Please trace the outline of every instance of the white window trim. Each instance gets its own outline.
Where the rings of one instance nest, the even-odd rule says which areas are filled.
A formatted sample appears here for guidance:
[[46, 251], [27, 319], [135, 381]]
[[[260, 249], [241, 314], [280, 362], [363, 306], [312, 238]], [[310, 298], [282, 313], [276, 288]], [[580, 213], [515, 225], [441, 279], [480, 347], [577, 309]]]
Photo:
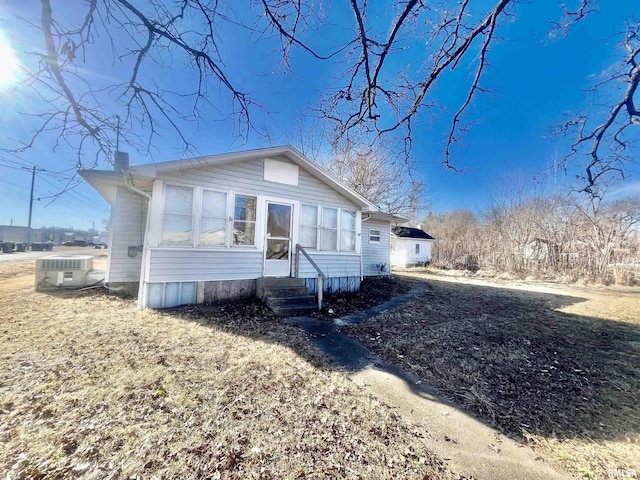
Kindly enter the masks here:
[[[203, 250], [219, 250], [228, 248], [229, 216], [229, 197], [231, 192], [219, 189], [204, 187], [199, 187], [199, 200], [196, 208], [198, 212], [197, 223], [197, 230], [195, 238], [195, 248]], [[223, 245], [201, 245], [199, 241], [202, 215], [202, 203], [204, 196], [204, 191], [208, 191], [225, 194], [225, 214], [224, 218], [225, 224], [225, 241]], [[212, 218], [219, 218], [217, 217], [209, 217]]]
[[[299, 228], [300, 233], [303, 227], [302, 222], [302, 209], [305, 207], [312, 207], [316, 209], [316, 223], [315, 227], [316, 231], [316, 243], [315, 247], [302, 246], [307, 250], [312, 250], [315, 252], [319, 252], [320, 240], [321, 210], [321, 206], [308, 203], [300, 202], [300, 219]], [[306, 225], [304, 227], [309, 228], [313, 228]]]
[[[263, 212], [261, 205], [264, 201], [262, 196], [255, 194], [249, 194], [238, 192], [230, 192], [232, 199], [230, 206], [228, 198], [228, 209], [229, 213], [227, 226], [228, 236], [228, 247], [234, 249], [257, 249], [262, 242], [259, 242], [260, 226], [260, 219]], [[248, 223], [253, 221], [254, 225], [254, 241], [253, 245], [237, 245], [233, 243], [232, 234], [233, 236], [233, 225], [236, 220], [235, 215], [235, 202], [236, 196], [252, 197], [256, 199], [255, 214], [255, 221], [239, 220], [236, 221]]]
[[[350, 212], [354, 214], [354, 229], [350, 230], [344, 229], [345, 231], [354, 232], [354, 246], [353, 250], [349, 249], [350, 250], [344, 250], [344, 253], [356, 253], [358, 249], [357, 248], [358, 224], [358, 220], [357, 209], [341, 208], [340, 211], [340, 221], [339, 228], [340, 232], [339, 238], [342, 234], [343, 228], [342, 219], [342, 215], [344, 211]], [[343, 252], [342, 247], [341, 239], [340, 237], [340, 242], [338, 246], [340, 252]]]
[[[376, 229], [370, 228], [369, 231], [369, 243], [374, 243], [378, 244], [381, 243], [382, 238], [381, 235], [381, 229]], [[379, 238], [376, 240], [374, 240], [370, 237], [375, 236]], [[371, 232], [378, 232], [377, 235], [375, 235]]]

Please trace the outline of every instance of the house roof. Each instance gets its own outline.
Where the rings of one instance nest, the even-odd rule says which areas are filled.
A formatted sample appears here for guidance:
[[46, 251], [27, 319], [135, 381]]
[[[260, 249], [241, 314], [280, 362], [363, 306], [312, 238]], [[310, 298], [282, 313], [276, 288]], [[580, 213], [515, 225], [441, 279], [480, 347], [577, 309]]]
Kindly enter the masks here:
[[[374, 204], [347, 186], [307, 158], [299, 151], [288, 145], [281, 146], [227, 153], [190, 158], [143, 165], [132, 166], [128, 169], [132, 179], [141, 178], [154, 178], [163, 173], [172, 171], [221, 165], [258, 158], [265, 158], [275, 156], [283, 156], [310, 172], [317, 178], [362, 208], [364, 212], [379, 212], [379, 208]], [[92, 185], [110, 202], [111, 191], [116, 181], [116, 177], [123, 177], [119, 174], [112, 171], [83, 170], [78, 173]], [[112, 188], [107, 188], [109, 184]]]
[[406, 227], [398, 226], [393, 226], [392, 229], [392, 233], [398, 237], [405, 238], [421, 239], [430, 240], [434, 240], [434, 237], [433, 237], [422, 230], [417, 228]]

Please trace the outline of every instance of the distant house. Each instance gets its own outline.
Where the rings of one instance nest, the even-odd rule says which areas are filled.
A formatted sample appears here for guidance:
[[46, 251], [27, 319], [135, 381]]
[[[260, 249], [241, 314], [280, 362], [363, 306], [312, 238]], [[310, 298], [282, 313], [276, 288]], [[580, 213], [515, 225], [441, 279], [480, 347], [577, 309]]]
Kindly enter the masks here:
[[431, 245], [434, 238], [419, 228], [415, 228], [398, 226], [393, 226], [391, 236], [391, 253], [390, 257], [392, 266], [414, 266], [422, 263], [431, 261]]
[[[381, 266], [390, 264], [390, 222], [403, 219], [382, 213], [375, 205], [344, 185], [290, 146], [284, 146], [128, 167], [128, 159], [116, 162], [118, 171], [83, 170], [79, 173], [112, 205], [106, 282], [136, 290], [140, 307], [164, 307], [254, 295], [258, 279], [274, 277], [300, 277], [312, 293], [316, 291], [318, 273], [313, 263], [326, 275], [323, 291], [358, 290], [363, 276], [390, 274]], [[301, 246], [312, 261], [296, 249]]]

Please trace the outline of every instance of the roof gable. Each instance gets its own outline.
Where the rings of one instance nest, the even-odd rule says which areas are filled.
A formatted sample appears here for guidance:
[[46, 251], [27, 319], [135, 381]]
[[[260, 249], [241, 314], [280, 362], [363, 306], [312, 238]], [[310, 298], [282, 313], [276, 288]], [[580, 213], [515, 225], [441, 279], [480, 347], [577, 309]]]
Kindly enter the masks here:
[[182, 170], [224, 165], [237, 162], [274, 157], [284, 157], [305, 170], [310, 174], [355, 203], [367, 212], [378, 212], [379, 208], [308, 159], [301, 153], [291, 146], [280, 146], [267, 148], [205, 156], [131, 167], [131, 173], [154, 178], [162, 174]]

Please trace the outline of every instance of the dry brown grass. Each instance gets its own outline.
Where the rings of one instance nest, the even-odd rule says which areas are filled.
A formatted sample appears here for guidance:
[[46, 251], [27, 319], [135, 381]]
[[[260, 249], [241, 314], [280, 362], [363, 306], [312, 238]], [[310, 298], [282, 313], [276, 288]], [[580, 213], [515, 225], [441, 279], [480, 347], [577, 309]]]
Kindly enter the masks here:
[[640, 302], [640, 289], [598, 289], [583, 287], [559, 288], [547, 285], [532, 292], [531, 284], [519, 283], [518, 289], [508, 288], [509, 282], [494, 284], [469, 280], [426, 276], [435, 292], [350, 329], [364, 342], [389, 360], [414, 370], [455, 402], [506, 432], [525, 439], [540, 453], [572, 473], [585, 478], [607, 478], [609, 469], [640, 472]]
[[341, 372], [331, 370], [298, 330], [282, 325], [259, 305], [198, 308], [192, 307], [162, 312], [134, 312], [134, 302], [96, 292], [33, 293], [32, 265], [24, 264], [21, 277], [15, 266], [10, 279], [0, 280], [0, 346], [0, 471], [5, 478], [232, 478], [245, 479], [292, 478], [454, 478], [426, 449], [420, 438], [425, 434], [401, 419], [395, 412], [358, 390]]

